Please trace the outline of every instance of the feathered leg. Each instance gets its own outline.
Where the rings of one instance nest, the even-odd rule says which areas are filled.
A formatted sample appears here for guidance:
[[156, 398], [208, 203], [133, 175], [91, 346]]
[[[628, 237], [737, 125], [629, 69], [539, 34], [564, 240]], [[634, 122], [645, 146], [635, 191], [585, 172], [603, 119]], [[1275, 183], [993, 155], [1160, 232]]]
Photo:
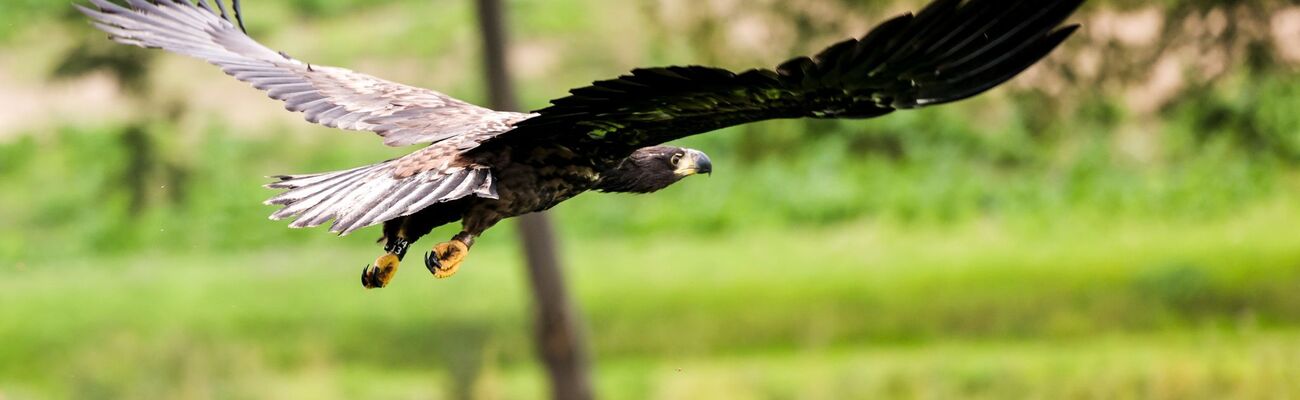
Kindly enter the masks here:
[[384, 236], [379, 241], [385, 245], [385, 254], [377, 258], [373, 266], [368, 265], [363, 271], [362, 282], [366, 288], [381, 288], [387, 286], [395, 274], [410, 245], [440, 226], [459, 220], [468, 202], [458, 201], [431, 207], [411, 216], [396, 218], [385, 222], [383, 228]]

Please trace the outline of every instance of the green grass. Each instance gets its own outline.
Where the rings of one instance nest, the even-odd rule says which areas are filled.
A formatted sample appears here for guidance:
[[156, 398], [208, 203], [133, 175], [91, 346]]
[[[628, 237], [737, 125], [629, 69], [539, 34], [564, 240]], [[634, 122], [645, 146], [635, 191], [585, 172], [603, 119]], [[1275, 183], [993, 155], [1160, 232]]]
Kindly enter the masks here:
[[[1300, 312], [1300, 239], [1291, 233], [1300, 221], [1300, 209], [1286, 203], [1262, 206], [1215, 221], [1180, 224], [1101, 223], [1063, 219], [1049, 228], [987, 222], [935, 229], [901, 229], [865, 221], [829, 229], [765, 230], [721, 236], [653, 236], [615, 240], [579, 237], [566, 240], [570, 277], [588, 323], [601, 391], [612, 398], [710, 398], [733, 391], [739, 398], [966, 397], [1176, 398], [1300, 394], [1288, 377], [1300, 371]], [[339, 247], [303, 247], [246, 253], [138, 255], [0, 266], [0, 393], [16, 398], [260, 397], [267, 392], [286, 397], [440, 397], [460, 387], [505, 398], [536, 397], [543, 385], [532, 361], [523, 279], [508, 232], [495, 232], [481, 242], [463, 273], [448, 281], [433, 281], [419, 264], [407, 264], [391, 287], [381, 291], [363, 291], [358, 284], [360, 269], [379, 249], [344, 240]]]
[[851, 399], [896, 398], [940, 399], [963, 398], [1002, 399], [1038, 398], [1049, 399], [1206, 399], [1291, 398], [1300, 392], [1300, 385], [1291, 377], [1300, 372], [1300, 335], [1295, 332], [1243, 333], [1198, 332], [1174, 334], [1105, 337], [1082, 340], [1046, 340], [974, 342], [962, 341], [929, 346], [903, 347], [874, 347], [718, 357], [709, 359], [628, 360], [606, 364], [599, 387], [612, 398], [702, 399]]

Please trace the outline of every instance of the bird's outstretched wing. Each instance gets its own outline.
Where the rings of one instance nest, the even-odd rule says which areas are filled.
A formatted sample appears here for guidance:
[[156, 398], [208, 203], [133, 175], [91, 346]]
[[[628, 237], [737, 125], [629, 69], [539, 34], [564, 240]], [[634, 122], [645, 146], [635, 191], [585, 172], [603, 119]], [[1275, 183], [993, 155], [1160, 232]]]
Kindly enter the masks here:
[[285, 102], [287, 110], [304, 113], [308, 121], [335, 128], [377, 132], [389, 147], [438, 142], [455, 136], [503, 132], [528, 115], [495, 111], [470, 104], [431, 90], [399, 84], [341, 68], [307, 64], [265, 47], [248, 36], [244, 30], [239, 0], [233, 0], [233, 13], [228, 13], [222, 0], [214, 0], [215, 9], [205, 0], [161, 0], [154, 2], [143, 0], [127, 0], [130, 8], [117, 5], [107, 0], [90, 0], [94, 8], [76, 5], [78, 9], [93, 19], [96, 27], [106, 32], [116, 42], [148, 48], [157, 48], [202, 59], [221, 68], [224, 72], [267, 92], [270, 97]]
[[737, 74], [727, 70], [697, 66], [638, 69], [629, 74], [570, 91], [572, 95], [552, 101], [552, 106], [536, 112], [540, 115], [519, 123], [516, 129], [490, 139], [488, 143], [512, 143], [534, 141], [585, 144], [601, 149], [627, 151], [733, 125], [776, 118], [870, 118], [905, 109], [952, 102], [974, 96], [1007, 81], [1047, 55], [1079, 27], [1061, 25], [1084, 0], [937, 0], [915, 15], [903, 15], [882, 23], [861, 39], [848, 40], [832, 46], [816, 56], [792, 59], [773, 70], [756, 69]]

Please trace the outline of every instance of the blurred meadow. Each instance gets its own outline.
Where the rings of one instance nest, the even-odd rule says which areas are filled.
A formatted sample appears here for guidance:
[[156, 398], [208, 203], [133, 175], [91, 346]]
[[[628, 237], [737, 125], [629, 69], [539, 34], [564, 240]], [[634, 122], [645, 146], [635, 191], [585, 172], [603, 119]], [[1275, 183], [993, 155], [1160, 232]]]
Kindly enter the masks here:
[[[1093, 0], [1074, 18], [1085, 27], [1049, 59], [1002, 88], [963, 103], [860, 121], [771, 121], [682, 141], [711, 155], [716, 172], [649, 196], [587, 194], [555, 208], [568, 276], [587, 326], [597, 394], [612, 399], [1087, 398], [1215, 399], [1300, 399], [1300, 29], [1300, 7], [1288, 1], [1171, 0], [1144, 2]], [[335, 131], [306, 123], [263, 94], [196, 60], [112, 44], [61, 1], [5, 0], [0, 5], [0, 399], [427, 398], [521, 399], [545, 397], [545, 380], [532, 349], [530, 306], [516, 235], [508, 222], [481, 239], [465, 268], [453, 279], [437, 282], [415, 261], [385, 290], [365, 291], [357, 281], [361, 268], [381, 252], [374, 227], [344, 238], [267, 220], [265, 175], [339, 170], [412, 151], [385, 147], [369, 133]], [[923, 1], [808, 0], [508, 0], [514, 72], [524, 106], [535, 110], [571, 88], [642, 66], [679, 64], [766, 67], [858, 34], [889, 16], [920, 7]], [[467, 0], [295, 0], [245, 3], [249, 32], [263, 43], [309, 62], [340, 66], [486, 103], [473, 3]], [[453, 224], [414, 246], [417, 253], [459, 229]]]

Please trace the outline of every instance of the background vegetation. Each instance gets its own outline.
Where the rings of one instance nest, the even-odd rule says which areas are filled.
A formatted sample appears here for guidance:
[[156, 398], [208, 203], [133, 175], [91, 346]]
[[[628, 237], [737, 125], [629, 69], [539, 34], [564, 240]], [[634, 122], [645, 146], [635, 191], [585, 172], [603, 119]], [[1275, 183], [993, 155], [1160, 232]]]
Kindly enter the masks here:
[[[556, 208], [572, 281], [589, 326], [599, 393], [610, 398], [1291, 398], [1300, 392], [1300, 182], [1299, 7], [1281, 1], [1092, 1], [1078, 18], [1086, 27], [1064, 49], [1005, 88], [964, 103], [865, 121], [774, 121], [689, 139], [683, 144], [710, 152], [718, 171], [652, 196], [586, 195]], [[341, 133], [309, 125], [260, 94], [196, 61], [112, 45], [60, 2], [17, 0], [0, 4], [0, 373], [0, 398], [539, 398], [543, 383], [533, 361], [521, 269], [508, 225], [484, 237], [464, 273], [437, 283], [413, 263], [388, 290], [364, 292], [356, 282], [362, 266], [379, 253], [373, 230], [340, 239], [318, 230], [290, 230], [266, 218], [264, 175], [341, 169], [410, 151], [384, 148], [367, 133]], [[922, 3], [836, 0], [688, 1], [511, 0], [516, 68], [525, 106], [539, 108], [568, 89], [642, 65], [704, 63], [737, 68], [766, 66], [862, 32], [881, 19]], [[472, 3], [458, 0], [297, 0], [245, 4], [252, 35], [303, 60], [349, 68], [483, 102]]]

